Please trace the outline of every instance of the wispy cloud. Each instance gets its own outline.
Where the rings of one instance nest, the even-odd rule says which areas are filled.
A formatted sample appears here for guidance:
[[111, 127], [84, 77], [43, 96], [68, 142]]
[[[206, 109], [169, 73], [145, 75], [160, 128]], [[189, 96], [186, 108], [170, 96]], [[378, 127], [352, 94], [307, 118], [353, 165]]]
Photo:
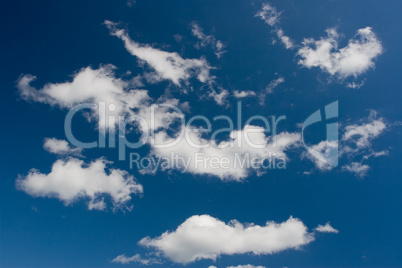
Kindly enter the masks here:
[[153, 77], [154, 81], [169, 80], [179, 87], [182, 82], [187, 82], [192, 77], [196, 77], [200, 82], [204, 83], [209, 82], [211, 78], [209, 72], [211, 68], [206, 60], [202, 58], [198, 59], [185, 59], [175, 52], [169, 52], [154, 48], [149, 45], [144, 45], [132, 40], [125, 29], [119, 28], [118, 24], [110, 21], [105, 20], [105, 24], [109, 30], [111, 35], [115, 36], [122, 40], [128, 52], [145, 63], [154, 70]]
[[283, 12], [278, 12], [277, 9], [270, 4], [265, 2], [262, 6], [261, 10], [256, 13], [255, 16], [260, 18], [273, 28], [273, 30], [277, 36], [277, 37], [287, 49], [293, 49], [294, 45], [290, 38], [291, 37], [286, 36], [283, 30], [280, 26], [280, 17], [282, 13]]
[[191, 26], [191, 30], [193, 35], [194, 36], [200, 40], [196, 45], [196, 48], [204, 47], [206, 46], [210, 46], [214, 52], [217, 57], [218, 58], [219, 58], [225, 53], [226, 53], [224, 44], [213, 35], [206, 35], [203, 30], [196, 22], [192, 22], [190, 26]]
[[324, 225], [318, 225], [315, 229], [315, 231], [325, 233], [339, 233], [339, 231], [331, 226], [329, 222], [328, 222]]
[[124, 254], [122, 254], [113, 259], [111, 262], [114, 263], [126, 264], [137, 263], [144, 265], [160, 264], [163, 263], [159, 260], [155, 258], [142, 258], [140, 254], [136, 254], [132, 256], [128, 257]]

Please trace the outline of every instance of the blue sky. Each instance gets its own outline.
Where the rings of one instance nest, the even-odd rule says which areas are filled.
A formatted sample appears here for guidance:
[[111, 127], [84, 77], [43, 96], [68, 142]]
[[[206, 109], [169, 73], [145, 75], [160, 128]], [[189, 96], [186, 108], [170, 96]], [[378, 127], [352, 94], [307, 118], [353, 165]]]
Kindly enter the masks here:
[[[1, 58], [4, 66], [0, 75], [3, 154], [0, 161], [3, 173], [0, 183], [0, 267], [361, 267], [402, 267], [401, 204], [401, 124], [399, 63], [402, 59], [400, 10], [402, 5], [399, 1], [239, 1], [187, 1], [121, 0], [115, 1], [44, 1], [37, 3], [26, 1], [5, 1], [1, 2], [2, 40]], [[234, 166], [237, 156], [285, 163], [285, 168], [243, 167]], [[146, 161], [160, 159], [167, 164], [173, 163], [169, 158], [172, 153], [190, 164], [144, 167], [130, 161], [130, 154]], [[106, 147], [81, 148], [66, 134], [69, 130], [82, 142], [98, 141], [99, 132], [106, 132]], [[197, 144], [210, 144], [208, 148], [199, 148], [184, 138], [177, 144], [161, 148], [154, 144], [175, 140], [182, 130]], [[147, 128], [129, 120], [132, 115], [151, 123], [151, 107], [155, 107], [156, 125]], [[80, 110], [74, 115], [71, 126], [65, 124], [67, 115], [81, 104], [97, 105]], [[149, 137], [138, 149], [124, 146], [123, 142], [134, 143], [141, 135]], [[318, 110], [323, 119], [307, 127], [306, 120]], [[109, 116], [127, 120], [126, 130], [109, 120]], [[272, 117], [286, 116], [277, 125], [277, 134], [273, 134]], [[262, 120], [246, 121], [254, 116], [268, 119], [270, 129], [265, 128]], [[212, 165], [208, 159], [228, 160], [227, 164]], [[196, 153], [200, 153], [201, 165], [195, 166]], [[110, 146], [110, 137], [115, 137], [116, 147]], [[104, 113], [99, 112], [103, 102], [106, 108]], [[326, 129], [332, 123], [337, 129]], [[217, 115], [227, 119], [214, 120]]]

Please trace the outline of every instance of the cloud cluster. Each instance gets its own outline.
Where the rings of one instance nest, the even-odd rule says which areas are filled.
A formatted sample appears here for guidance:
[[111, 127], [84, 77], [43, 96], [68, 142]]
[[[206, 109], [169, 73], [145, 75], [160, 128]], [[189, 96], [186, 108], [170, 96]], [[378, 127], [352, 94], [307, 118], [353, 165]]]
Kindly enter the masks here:
[[[375, 111], [371, 111], [369, 117], [356, 124], [349, 125], [344, 128], [344, 132], [339, 141], [330, 141], [332, 142], [323, 141], [310, 147], [322, 155], [333, 155], [331, 154], [325, 154], [329, 151], [339, 148], [339, 155], [334, 155], [336, 157], [347, 160], [348, 164], [344, 165], [342, 168], [343, 171], [347, 171], [354, 174], [359, 177], [363, 177], [367, 175], [367, 171], [371, 168], [363, 162], [370, 158], [383, 156], [388, 154], [388, 151], [381, 151], [377, 152], [372, 149], [372, 144], [373, 140], [382, 134], [388, 126], [384, 119], [385, 118], [377, 118], [377, 114]], [[328, 171], [333, 169], [333, 166], [326, 164], [332, 162], [331, 158], [323, 161], [309, 154], [305, 154], [308, 158], [314, 162], [317, 168], [323, 171]]]
[[17, 188], [34, 197], [41, 197], [56, 198], [62, 201], [67, 205], [71, 204], [79, 199], [89, 199], [88, 206], [88, 210], [106, 210], [106, 205], [104, 198], [106, 195], [111, 197], [114, 209], [132, 209], [127, 204], [131, 199], [131, 194], [139, 194], [143, 192], [142, 186], [136, 182], [134, 177], [128, 174], [128, 172], [118, 169], [110, 169], [106, 167], [109, 162], [101, 158], [86, 165], [82, 160], [72, 158], [64, 160], [58, 160], [53, 164], [50, 174], [45, 174], [41, 173], [37, 170], [33, 169], [24, 177], [18, 178], [16, 182]]
[[322, 70], [332, 75], [337, 75], [341, 78], [345, 78], [351, 76], [355, 77], [367, 71], [375, 66], [374, 59], [382, 53], [383, 49], [381, 43], [377, 38], [371, 27], [367, 27], [358, 30], [356, 36], [348, 41], [348, 45], [342, 48], [338, 48], [339, 35], [335, 28], [327, 29], [327, 37], [323, 37], [319, 40], [315, 40], [310, 38], [304, 40], [301, 47], [298, 51], [297, 55], [300, 56], [299, 64], [307, 68], [318, 67]]
[[296, 249], [308, 244], [314, 240], [313, 234], [309, 233], [307, 227], [298, 219], [290, 217], [287, 221], [281, 223], [267, 222], [265, 226], [261, 226], [252, 224], [244, 225], [237, 221], [233, 220], [227, 224], [219, 220], [208, 215], [197, 215], [189, 218], [174, 231], [172, 232], [167, 231], [160, 236], [155, 238], [146, 237], [141, 240], [139, 244], [146, 247], [153, 248], [171, 260], [176, 263], [186, 264], [197, 260], [206, 259], [216, 260], [216, 258], [222, 255], [228, 255], [252, 253], [256, 255], [262, 255], [271, 254], [288, 249]]
[[[369, 116], [366, 122], [350, 125], [345, 127], [345, 132], [342, 138], [343, 146], [341, 153], [345, 155], [348, 159], [353, 161], [342, 167], [343, 170], [350, 172], [361, 178], [366, 176], [370, 167], [362, 162], [372, 157], [380, 157], [388, 154], [388, 151], [383, 151], [377, 152], [372, 149], [372, 141], [383, 133], [388, 126], [383, 118], [377, 118], [377, 114], [375, 111], [371, 111]], [[360, 161], [352, 160], [360, 156]]]

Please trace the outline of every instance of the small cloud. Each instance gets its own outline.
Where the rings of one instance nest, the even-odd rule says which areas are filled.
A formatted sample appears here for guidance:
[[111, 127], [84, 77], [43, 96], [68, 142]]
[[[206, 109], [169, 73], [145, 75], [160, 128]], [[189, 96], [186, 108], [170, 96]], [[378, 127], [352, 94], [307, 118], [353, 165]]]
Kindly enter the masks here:
[[256, 93], [253, 91], [242, 91], [234, 90], [233, 95], [234, 93], [234, 97], [239, 98], [244, 98], [249, 97], [256, 96]]
[[193, 36], [194, 36], [200, 40], [196, 45], [196, 48], [204, 47], [208, 45], [209, 46], [211, 47], [218, 59], [219, 58], [227, 51], [224, 51], [225, 46], [224, 45], [221, 41], [216, 39], [217, 38], [213, 35], [206, 35], [203, 30], [196, 22], [192, 22], [190, 26], [192, 31]]
[[43, 146], [45, 150], [51, 153], [59, 155], [72, 155], [81, 156], [82, 148], [71, 148], [68, 143], [67, 141], [54, 138], [46, 138]]
[[346, 84], [346, 87], [354, 89], [358, 89], [362, 87], [364, 85], [365, 81], [364, 79], [362, 82], [358, 83], [352, 82], [351, 84], [350, 82]]
[[209, 95], [209, 97], [213, 98], [217, 104], [221, 106], [226, 104], [227, 102], [227, 97], [229, 96], [229, 92], [225, 89], [222, 89], [221, 87], [221, 92], [219, 93], [217, 93], [213, 88]]
[[[291, 37], [286, 36], [283, 30], [280, 26], [280, 17], [282, 13], [283, 12], [278, 12], [276, 8], [272, 6], [268, 3], [264, 3], [261, 10], [256, 13], [255, 16], [260, 18], [273, 28], [273, 32], [277, 35], [277, 37], [287, 49], [293, 49], [294, 45], [290, 38]], [[273, 39], [273, 44], [275, 44], [277, 40]]]
[[329, 222], [328, 222], [324, 225], [318, 225], [315, 229], [315, 231], [319, 232], [328, 233], [339, 233], [339, 231], [331, 226]]
[[134, 263], [138, 263], [144, 265], [159, 264], [163, 263], [161, 261], [154, 258], [148, 258], [150, 259], [143, 258], [139, 255], [141, 254], [136, 254], [130, 257], [128, 257], [124, 254], [118, 256], [111, 261], [113, 263], [127, 264]]
[[127, 0], [126, 5], [129, 7], [131, 7], [136, 4], [136, 0]]
[[264, 266], [257, 266], [249, 264], [245, 265], [241, 265], [233, 266], [228, 266], [225, 268], [267, 268]]
[[285, 79], [282, 77], [278, 77], [278, 78], [273, 80], [267, 85], [265, 89], [260, 92], [259, 97], [260, 104], [262, 105], [265, 103], [265, 99], [267, 95], [273, 94], [276, 87], [280, 84], [285, 82]]
[[342, 167], [343, 170], [352, 173], [361, 178], [365, 177], [366, 176], [369, 169], [369, 165], [365, 165], [359, 162], [353, 162], [349, 164]]

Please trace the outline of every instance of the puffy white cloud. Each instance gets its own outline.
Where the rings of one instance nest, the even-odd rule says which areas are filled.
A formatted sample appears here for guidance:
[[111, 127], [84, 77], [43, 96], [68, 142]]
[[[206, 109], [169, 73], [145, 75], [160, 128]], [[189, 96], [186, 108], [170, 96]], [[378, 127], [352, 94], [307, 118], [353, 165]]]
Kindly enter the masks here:
[[[106, 65], [94, 70], [90, 67], [83, 68], [74, 74], [72, 82], [56, 83], [48, 83], [42, 88], [38, 90], [34, 88], [29, 84], [37, 78], [31, 75], [25, 75], [20, 78], [17, 85], [21, 96], [25, 99], [61, 107], [62, 108], [71, 108], [78, 104], [87, 103], [92, 103], [97, 104], [104, 101], [107, 108], [105, 114], [93, 110], [91, 116], [99, 119], [99, 124], [100, 128], [104, 129], [108, 127], [107, 121], [110, 115], [120, 115], [133, 114], [131, 108], [137, 107], [141, 104], [150, 100], [146, 90], [134, 90], [126, 91], [124, 90], [129, 84], [121, 79], [115, 77], [114, 72], [115, 67], [111, 65]], [[109, 105], [114, 105], [115, 111], [108, 110]], [[98, 118], [100, 116], [104, 116], [104, 118]]]
[[234, 97], [239, 98], [244, 98], [254, 96], [257, 94], [253, 91], [241, 91], [235, 90], [233, 91]]
[[269, 25], [274, 28], [274, 32], [275, 32], [278, 38], [286, 48], [286, 49], [290, 49], [294, 48], [294, 44], [293, 43], [289, 37], [285, 35], [283, 29], [279, 26], [280, 22], [280, 17], [282, 13], [283, 12], [278, 12], [276, 8], [272, 6], [268, 3], [264, 3], [261, 10], [257, 12], [255, 16], [259, 17]]
[[114, 77], [114, 71], [115, 67], [112, 65], [105, 65], [94, 71], [91, 67], [84, 68], [74, 75], [72, 82], [56, 83], [47, 83], [42, 89], [37, 90], [30, 85], [37, 77], [30, 75], [25, 75], [20, 78], [17, 85], [21, 96], [25, 99], [43, 103], [47, 103], [53, 105], [57, 105], [63, 108], [70, 108], [78, 104], [91, 99], [98, 101], [104, 101], [112, 103], [118, 103], [121, 101], [116, 99], [116, 95], [121, 94], [126, 83], [120, 79]]
[[332, 75], [339, 75], [339, 77], [344, 78], [351, 76], [357, 76], [367, 71], [375, 66], [374, 59], [382, 53], [383, 49], [381, 43], [377, 38], [371, 27], [367, 27], [358, 30], [356, 36], [348, 41], [348, 45], [342, 48], [338, 49], [338, 42], [339, 36], [336, 29], [326, 29], [327, 37], [323, 37], [318, 40], [310, 39], [304, 39], [303, 46], [299, 49], [297, 54], [301, 57], [299, 64], [307, 68], [318, 67]]
[[110, 34], [119, 38], [124, 42], [125, 47], [129, 53], [146, 63], [155, 71], [153, 79], [156, 81], [159, 80], [169, 80], [180, 87], [181, 82], [187, 82], [191, 77], [196, 76], [200, 82], [204, 83], [206, 82], [210, 82], [211, 78], [209, 72], [211, 68], [206, 60], [202, 58], [200, 59], [183, 59], [177, 52], [168, 52], [157, 49], [150, 46], [140, 44], [131, 39], [128, 34], [124, 29], [119, 29], [116, 23], [109, 21], [105, 21], [105, 25], [109, 28]]
[[161, 264], [161, 261], [157, 259], [153, 258], [146, 259], [141, 257], [140, 254], [136, 254], [130, 257], [128, 257], [124, 254], [118, 256], [111, 261], [113, 263], [119, 263], [123, 264], [138, 263], [143, 265], [160, 264]]
[[138, 244], [155, 249], [174, 262], [185, 264], [203, 259], [209, 259], [213, 260], [222, 255], [228, 255], [252, 253], [256, 255], [271, 254], [288, 249], [299, 249], [300, 247], [308, 244], [314, 240], [314, 236], [308, 232], [308, 228], [298, 219], [290, 217], [287, 221], [281, 223], [267, 222], [265, 226], [253, 225], [255, 224], [244, 225], [237, 221], [233, 220], [227, 224], [219, 220], [208, 215], [197, 215], [189, 218], [174, 231], [172, 232], [167, 231], [160, 236], [155, 238], [145, 237]]
[[98, 159], [86, 165], [82, 160], [72, 158], [65, 160], [58, 160], [53, 164], [50, 174], [45, 174], [41, 173], [37, 170], [33, 169], [24, 177], [18, 178], [16, 182], [17, 188], [34, 197], [43, 197], [56, 198], [62, 201], [67, 205], [71, 204], [79, 199], [89, 199], [88, 205], [88, 209], [104, 210], [106, 206], [104, 199], [104, 195], [109, 195], [112, 200], [114, 208], [131, 209], [127, 204], [131, 199], [131, 194], [139, 194], [143, 192], [142, 186], [135, 181], [134, 177], [128, 174], [128, 172], [118, 169], [110, 169], [106, 167], [109, 162], [104, 159]]
[[191, 25], [191, 30], [193, 35], [201, 41], [196, 44], [196, 48], [204, 47], [208, 45], [211, 47], [217, 57], [219, 58], [227, 51], [224, 51], [225, 46], [224, 45], [221, 41], [216, 39], [217, 38], [213, 35], [206, 35], [203, 30], [196, 22], [192, 22]]
[[46, 138], [43, 145], [44, 149], [51, 153], [59, 155], [80, 155], [82, 151], [82, 148], [71, 148], [67, 141], [54, 138]]
[[315, 231], [319, 232], [328, 233], [339, 233], [339, 231], [331, 226], [329, 222], [328, 222], [324, 225], [318, 225], [315, 229]]
[[[17, 85], [21, 96], [25, 99], [48, 104], [55, 106], [56, 105], [62, 108], [71, 108], [78, 104], [89, 103], [95, 104], [99, 108], [91, 110], [90, 114], [92, 118], [96, 118], [100, 129], [104, 130], [110, 127], [113, 129], [118, 122], [118, 116], [128, 116], [138, 115], [144, 118], [148, 124], [150, 129], [157, 129], [163, 127], [176, 118], [182, 117], [178, 113], [170, 111], [168, 105], [178, 105], [178, 100], [161, 98], [154, 102], [149, 96], [147, 90], [137, 89], [128, 89], [132, 85], [132, 81], [126, 81], [120, 78], [116, 78], [114, 71], [115, 67], [111, 65], [104, 65], [95, 70], [90, 67], [83, 68], [73, 75], [73, 80], [61, 83], [48, 83], [42, 88], [38, 90], [30, 85], [35, 78], [33, 75], [25, 75], [20, 78]], [[151, 124], [151, 111], [153, 105], [155, 113], [154, 119], [155, 124]], [[100, 111], [100, 102], [105, 102], [104, 112]], [[115, 122], [109, 122], [110, 117], [116, 118]]]
[[179, 135], [174, 137], [168, 136], [166, 132], [162, 131], [156, 133], [153, 141], [152, 154], [160, 158], [171, 158], [173, 154], [182, 160], [173, 167], [184, 172], [203, 175], [203, 174], [216, 176], [223, 180], [235, 180], [240, 181], [250, 175], [250, 171], [253, 170], [259, 175], [264, 173], [264, 167], [271, 168], [284, 168], [288, 159], [286, 152], [289, 149], [300, 145], [300, 135], [295, 133], [282, 132], [274, 136], [268, 135], [264, 132], [264, 128], [250, 125], [246, 125], [243, 130], [235, 130], [230, 132], [230, 140], [218, 142], [213, 139], [209, 140], [202, 137], [202, 129], [198, 129], [187, 126], [183, 131], [182, 139]]

